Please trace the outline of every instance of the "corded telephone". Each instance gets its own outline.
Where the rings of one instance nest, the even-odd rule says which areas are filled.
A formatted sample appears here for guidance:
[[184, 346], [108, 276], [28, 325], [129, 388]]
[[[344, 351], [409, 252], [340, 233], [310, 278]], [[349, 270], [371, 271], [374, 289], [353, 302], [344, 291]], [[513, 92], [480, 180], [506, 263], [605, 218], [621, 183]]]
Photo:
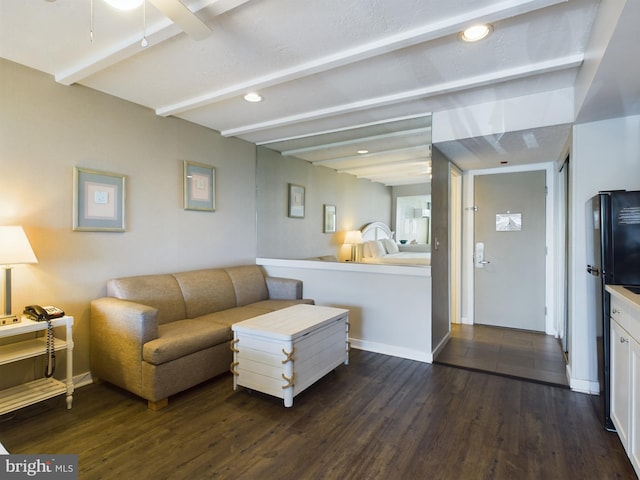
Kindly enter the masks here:
[[26, 306], [23, 313], [37, 321], [44, 321], [52, 319], [61, 317], [65, 315], [64, 311], [56, 307], [52, 306], [48, 306], [30, 305], [31, 306]]
[[47, 321], [47, 327], [46, 354], [47, 358], [44, 375], [48, 378], [54, 374], [55, 370], [55, 341], [52, 322], [51, 324], [51, 319], [59, 318], [65, 315], [64, 311], [59, 308], [52, 306], [47, 306], [31, 305], [25, 307], [23, 313], [37, 321]]

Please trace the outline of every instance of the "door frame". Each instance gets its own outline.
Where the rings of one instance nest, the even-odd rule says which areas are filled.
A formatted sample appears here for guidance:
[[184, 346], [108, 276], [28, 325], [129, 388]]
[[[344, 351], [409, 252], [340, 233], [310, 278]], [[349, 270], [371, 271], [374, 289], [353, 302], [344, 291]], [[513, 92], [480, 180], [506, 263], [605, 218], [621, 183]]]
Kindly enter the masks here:
[[450, 323], [458, 324], [462, 323], [462, 233], [463, 232], [462, 225], [463, 198], [462, 193], [462, 171], [452, 164], [450, 170], [450, 247], [449, 251], [450, 257]]
[[545, 305], [546, 309], [545, 322], [545, 334], [557, 336], [557, 331], [555, 319], [555, 293], [556, 279], [554, 266], [555, 262], [555, 242], [554, 227], [556, 219], [555, 212], [556, 198], [555, 191], [556, 187], [554, 162], [484, 169], [470, 170], [463, 173], [463, 254], [462, 264], [464, 289], [463, 287], [463, 309], [462, 324], [474, 325], [474, 272], [473, 255], [474, 233], [474, 183], [476, 175], [486, 175], [544, 170], [546, 179], [547, 191], [545, 210], [546, 219], [545, 240], [547, 251], [545, 263]]

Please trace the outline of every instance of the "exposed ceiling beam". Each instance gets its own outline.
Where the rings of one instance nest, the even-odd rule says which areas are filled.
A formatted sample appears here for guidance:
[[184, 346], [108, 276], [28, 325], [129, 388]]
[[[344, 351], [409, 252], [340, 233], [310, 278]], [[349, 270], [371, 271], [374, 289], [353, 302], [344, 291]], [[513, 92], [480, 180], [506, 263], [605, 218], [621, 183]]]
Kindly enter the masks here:
[[[339, 142], [320, 144], [309, 147], [289, 150], [280, 153], [284, 156], [298, 156], [302, 154], [335, 148], [367, 142], [372, 142], [378, 140], [382, 140], [401, 137], [411, 136], [429, 133], [431, 132], [431, 127], [424, 127], [415, 129], [403, 130], [365, 137], [356, 138]], [[431, 142], [425, 142], [426, 144]]]
[[179, 28], [195, 40], [202, 40], [211, 34], [211, 30], [208, 25], [198, 18], [195, 13], [190, 10], [179, 0], [149, 0], [150, 3], [172, 21], [179, 26]]
[[427, 98], [433, 96], [453, 93], [493, 84], [525, 78], [537, 75], [579, 67], [583, 63], [583, 54], [576, 54], [534, 64], [528, 64], [521, 66], [443, 83], [431, 86], [363, 100], [288, 116], [266, 121], [224, 130], [220, 133], [225, 137], [242, 135], [289, 125], [296, 123], [319, 119], [337, 115]]
[[[67, 85], [79, 82], [88, 77], [139, 53], [144, 50], [140, 45], [141, 35], [137, 34], [124, 40], [111, 44], [91, 57], [59, 72], [54, 75], [56, 82]], [[146, 35], [149, 48], [183, 33], [182, 29], [170, 19], [166, 17], [160, 21], [146, 27]], [[250, 0], [204, 0], [194, 6], [193, 14], [206, 9], [214, 11], [214, 15], [220, 15]], [[154, 2], [163, 0], [151, 0]]]
[[399, 178], [393, 177], [382, 177], [374, 179], [372, 178], [367, 178], [367, 180], [384, 184], [386, 186], [410, 185], [422, 183], [430, 183], [430, 175], [421, 175], [419, 176], [412, 176]]
[[357, 174], [352, 174], [359, 178], [367, 178], [377, 182], [380, 179], [403, 179], [409, 177], [415, 178], [416, 177], [421, 177], [428, 176], [430, 172], [426, 172], [424, 168], [420, 169], [416, 169], [411, 171], [405, 171], [394, 173], [384, 172], [378, 173], [362, 174], [364, 173]]
[[[310, 162], [314, 165], [329, 166], [337, 163], [341, 163], [349, 161], [366, 162], [373, 164], [376, 157], [382, 159], [382, 160], [377, 163], [384, 163], [384, 161], [388, 161], [387, 158], [393, 155], [416, 153], [421, 157], [428, 157], [430, 154], [430, 145], [422, 145], [405, 148], [376, 152], [360, 155], [344, 157], [326, 159]], [[397, 159], [397, 162], [407, 160], [407, 158]], [[418, 157], [413, 157], [414, 160]]]
[[431, 111], [426, 113], [421, 113], [400, 117], [379, 120], [361, 124], [351, 125], [344, 127], [312, 132], [300, 135], [289, 137], [272, 139], [256, 142], [256, 145], [265, 145], [265, 146], [282, 142], [307, 138], [328, 134], [341, 132], [363, 128], [384, 124], [420, 118], [429, 119], [430, 124], [432, 115]]
[[[142, 50], [141, 44], [142, 32], [117, 42], [109, 44], [106, 48], [98, 52], [94, 55], [70, 67], [55, 74], [54, 77], [57, 82], [67, 86], [79, 82], [92, 75], [110, 67], [135, 55]], [[167, 18], [166, 18], [152, 25], [148, 25], [146, 29], [146, 37], [149, 45], [147, 48], [160, 43], [182, 33], [180, 29]]]
[[250, 91], [262, 90], [269, 87], [323, 72], [387, 53], [454, 34], [475, 23], [491, 23], [568, 1], [569, 0], [504, 0], [488, 6], [467, 12], [463, 14], [407, 31], [310, 61], [260, 77], [202, 94], [176, 103], [158, 107], [155, 114], [162, 116], [174, 115], [245, 94]]
[[430, 168], [430, 159], [426, 158], [417, 160], [415, 159], [406, 160], [395, 162], [390, 162], [346, 168], [337, 168], [336, 171], [340, 173], [355, 173], [353, 172], [364, 174], [371, 172], [396, 172], [398, 167], [408, 168], [410, 167], [423, 168]]

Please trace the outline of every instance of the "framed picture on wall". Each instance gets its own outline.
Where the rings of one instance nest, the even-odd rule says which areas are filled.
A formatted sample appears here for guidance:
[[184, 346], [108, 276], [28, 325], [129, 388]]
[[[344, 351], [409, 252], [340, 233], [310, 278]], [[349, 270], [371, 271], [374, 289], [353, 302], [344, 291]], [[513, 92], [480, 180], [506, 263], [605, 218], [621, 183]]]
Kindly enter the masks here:
[[215, 168], [212, 166], [188, 161], [184, 161], [184, 185], [183, 189], [184, 193], [184, 210], [215, 211]]
[[292, 218], [305, 218], [305, 188], [306, 187], [294, 184], [289, 184], [288, 187], [289, 188], [288, 195], [288, 216]]
[[323, 209], [323, 233], [336, 233], [336, 205], [324, 204]]
[[74, 179], [73, 204], [73, 231], [102, 231], [121, 232], [125, 231], [125, 176], [113, 173], [74, 167], [73, 175]]

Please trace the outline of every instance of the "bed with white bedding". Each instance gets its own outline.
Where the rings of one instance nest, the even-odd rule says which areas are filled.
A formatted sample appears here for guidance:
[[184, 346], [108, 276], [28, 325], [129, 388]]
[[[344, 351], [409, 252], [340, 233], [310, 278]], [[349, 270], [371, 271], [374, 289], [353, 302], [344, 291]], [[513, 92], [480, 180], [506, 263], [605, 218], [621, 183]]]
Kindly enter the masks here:
[[400, 251], [399, 247], [393, 238], [393, 234], [387, 225], [381, 222], [373, 222], [364, 226], [361, 230], [363, 241], [361, 263], [400, 265], [430, 266], [430, 252]]

